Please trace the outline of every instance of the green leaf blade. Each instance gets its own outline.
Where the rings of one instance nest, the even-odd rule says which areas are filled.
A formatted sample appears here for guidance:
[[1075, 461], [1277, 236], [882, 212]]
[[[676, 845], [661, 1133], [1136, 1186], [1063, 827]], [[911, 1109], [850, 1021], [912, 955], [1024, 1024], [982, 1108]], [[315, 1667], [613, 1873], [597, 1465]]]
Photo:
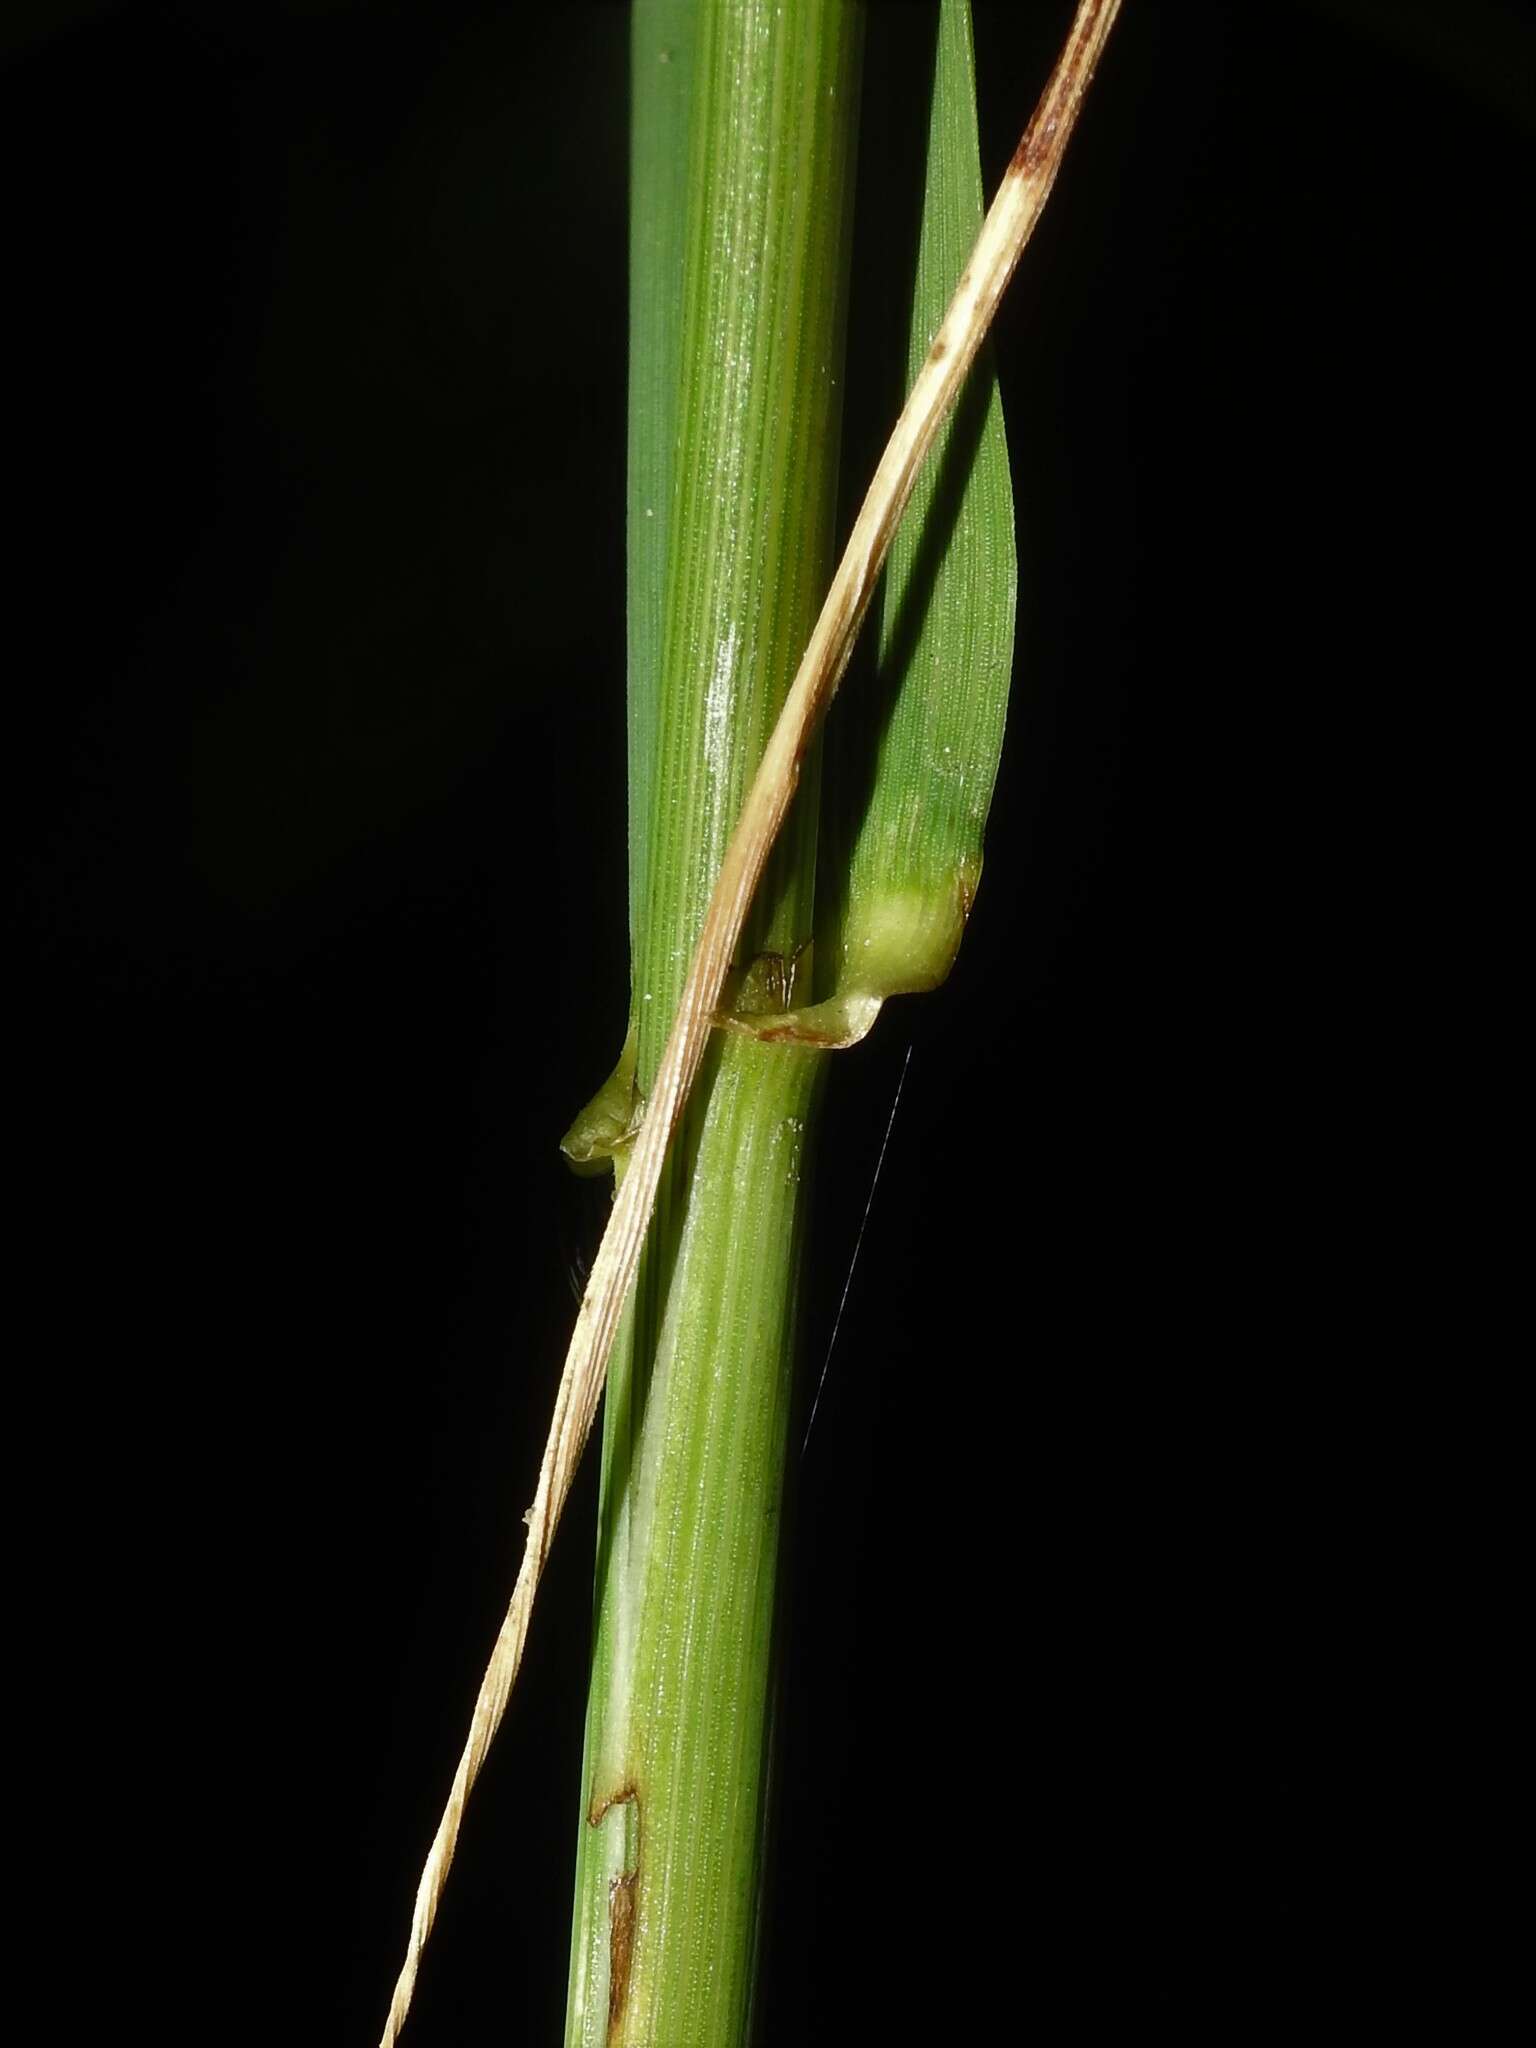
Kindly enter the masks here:
[[[823, 982], [843, 1009], [853, 998], [874, 999], [933, 987], [945, 978], [957, 951], [981, 875], [984, 831], [1003, 743], [1017, 601], [1017, 563], [1009, 460], [996, 377], [986, 354], [918, 482], [890, 554], [881, 599], [873, 703], [851, 707], [863, 748], [872, 722], [879, 726], [872, 765], [840, 785], [842, 835], [849, 850], [840, 894], [823, 926]], [[909, 386], [927, 353], [983, 217], [970, 16], [967, 0], [944, 0], [940, 10], [922, 218], [906, 367]]]

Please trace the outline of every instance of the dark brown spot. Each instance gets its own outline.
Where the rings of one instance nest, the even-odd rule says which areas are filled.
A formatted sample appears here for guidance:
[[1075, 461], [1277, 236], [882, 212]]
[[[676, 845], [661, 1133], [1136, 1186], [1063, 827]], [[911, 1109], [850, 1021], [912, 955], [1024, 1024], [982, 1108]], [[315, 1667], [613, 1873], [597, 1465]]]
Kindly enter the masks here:
[[948, 343], [941, 338], [935, 340], [930, 351], [931, 360], [935, 362], [942, 361], [948, 352]]

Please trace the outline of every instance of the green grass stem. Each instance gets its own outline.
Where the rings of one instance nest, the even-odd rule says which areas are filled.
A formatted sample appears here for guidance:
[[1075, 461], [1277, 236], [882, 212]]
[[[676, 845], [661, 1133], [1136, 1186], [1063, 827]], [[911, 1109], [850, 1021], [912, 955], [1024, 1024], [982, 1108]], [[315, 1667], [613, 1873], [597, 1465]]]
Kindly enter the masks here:
[[[633, 277], [638, 342], [661, 356], [631, 376], [647, 416], [632, 432], [630, 477], [632, 1060], [610, 1128], [623, 1129], [627, 1087], [644, 1097], [655, 1071], [729, 833], [808, 636], [832, 563], [860, 22], [848, 0], [714, 0], [693, 10], [642, 0], [634, 19]], [[822, 1054], [731, 1037], [714, 1048], [669, 1166], [608, 1381], [595, 1635], [573, 1932], [567, 2043], [740, 2042], [749, 2021], [763, 1829], [771, 1637], [807, 1144]], [[742, 981], [787, 989], [813, 934], [816, 776], [809, 776], [760, 898]], [[678, 160], [687, 149], [681, 237], [655, 231], [652, 210], [676, 203]]]

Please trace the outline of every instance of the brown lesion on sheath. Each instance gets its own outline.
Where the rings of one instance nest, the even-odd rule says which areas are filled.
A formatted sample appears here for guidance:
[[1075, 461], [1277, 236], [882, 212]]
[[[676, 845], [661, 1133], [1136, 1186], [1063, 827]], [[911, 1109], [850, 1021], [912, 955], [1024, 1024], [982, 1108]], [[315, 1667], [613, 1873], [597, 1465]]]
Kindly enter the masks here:
[[599, 1827], [613, 1806], [631, 1803], [635, 1805], [638, 1817], [639, 1809], [639, 1794], [633, 1782], [626, 1782], [615, 1791], [605, 1794], [599, 1794], [595, 1787], [586, 1817], [588, 1826]]
[[608, 2034], [610, 2042], [615, 2038], [622, 2019], [629, 1983], [632, 1961], [638, 1872], [629, 1872], [611, 1881], [609, 1888], [609, 1917], [610, 1929]]
[[821, 1031], [798, 1024], [786, 1024], [781, 1026], [762, 1027], [752, 1034], [761, 1042], [801, 1044], [836, 1049], [844, 1042], [836, 1031]]
[[634, 1865], [609, 1882], [609, 1985], [608, 2040], [613, 2041], [622, 2019], [632, 1968], [640, 1853], [639, 1840], [641, 1806], [638, 1790], [632, 1781], [626, 1781], [610, 1794], [594, 1792], [586, 1815], [589, 1826], [599, 1826], [613, 1807], [631, 1803], [635, 1810], [636, 1843]]

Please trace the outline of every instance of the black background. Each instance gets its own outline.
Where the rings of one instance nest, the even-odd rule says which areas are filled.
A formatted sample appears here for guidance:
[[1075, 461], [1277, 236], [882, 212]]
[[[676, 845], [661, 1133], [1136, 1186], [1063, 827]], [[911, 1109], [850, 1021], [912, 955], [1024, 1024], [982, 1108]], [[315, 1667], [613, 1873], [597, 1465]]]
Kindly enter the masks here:
[[[211, 2035], [371, 2044], [396, 1970], [414, 1883], [508, 1587], [599, 1192], [564, 1175], [557, 1137], [612, 1061], [625, 1009], [622, 773], [625, 17], [616, 7], [236, 5], [19, 7], [5, 21], [11, 816], [20, 822], [11, 1075], [23, 1198], [13, 1454], [30, 1510], [17, 1605], [51, 1819], [36, 1863], [86, 1965], [51, 1988]], [[1357, 1946], [1367, 1884], [1338, 1774], [1365, 1740], [1350, 1702], [1391, 1588], [1369, 1562], [1375, 1390], [1386, 1367], [1349, 1285], [1366, 1232], [1359, 1122], [1379, 1112], [1382, 1050], [1356, 999], [1393, 929], [1430, 898], [1447, 781], [1422, 770], [1516, 566], [1509, 488], [1535, 118], [1529, 16], [1497, 5], [1131, 5], [997, 333], [1020, 516], [1022, 602], [1015, 702], [980, 901], [949, 988], [894, 1008], [832, 1078], [806, 1314], [809, 1367], [819, 1369], [898, 1073], [911, 1067], [813, 1438], [797, 1472], [764, 2038], [976, 2040], [1014, 2021], [1050, 2040], [1114, 2025], [1259, 2035], [1305, 2023]], [[594, 1508], [589, 1470], [559, 1540], [523, 1681], [475, 1802], [410, 2026], [416, 2044], [556, 2039], [562, 2011]], [[1070, 8], [977, 6], [987, 184], [1007, 161]], [[1432, 851], [1410, 887], [1398, 862], [1408, 812]]]

